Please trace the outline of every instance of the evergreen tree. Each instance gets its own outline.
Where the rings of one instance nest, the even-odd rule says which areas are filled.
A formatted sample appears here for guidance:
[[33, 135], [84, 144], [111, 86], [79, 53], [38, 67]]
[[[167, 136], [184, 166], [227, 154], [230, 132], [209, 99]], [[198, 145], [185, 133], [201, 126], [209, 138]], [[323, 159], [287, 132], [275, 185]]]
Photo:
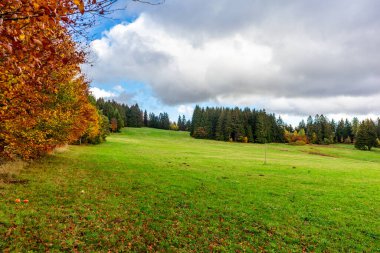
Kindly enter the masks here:
[[256, 142], [261, 143], [267, 143], [268, 141], [268, 131], [265, 122], [265, 120], [264, 113], [260, 111], [257, 117], [256, 128]]
[[348, 139], [352, 140], [353, 136], [352, 126], [350, 122], [349, 122], [347, 118], [345, 121], [344, 128], [344, 137], [345, 143]]
[[202, 111], [200, 107], [201, 106], [196, 105], [195, 110], [194, 108], [193, 116], [191, 122], [190, 135], [193, 136], [195, 129], [201, 126], [201, 123]]
[[148, 114], [146, 109], [144, 112], [144, 120], [143, 118], [144, 122], [144, 127], [148, 127]]
[[376, 137], [377, 139], [376, 127], [373, 121], [369, 119], [365, 119], [359, 126], [359, 127], [356, 140], [355, 145], [356, 148], [362, 150], [369, 150], [376, 145]]
[[222, 130], [225, 142], [226, 141], [230, 141], [231, 137], [232, 128], [231, 127], [232, 118], [231, 115], [231, 111], [230, 109], [226, 109], [225, 115], [223, 121], [223, 128]]
[[219, 116], [217, 123], [215, 135], [215, 139], [217, 140], [224, 141], [225, 139], [223, 130], [224, 128], [225, 114], [225, 110], [224, 112], [223, 108]]
[[190, 131], [191, 127], [191, 121], [189, 120], [187, 120], [186, 124], [185, 131]]
[[336, 141], [339, 143], [343, 143], [344, 139], [344, 133], [345, 127], [343, 119], [341, 119], [338, 123], [336, 130], [335, 137], [336, 135]]
[[183, 129], [184, 121], [183, 123], [182, 119], [180, 115], [178, 116], [177, 125], [179, 130], [182, 130]]
[[334, 139], [333, 137], [335, 143], [336, 141], [337, 143], [336, 134], [337, 128], [337, 124], [333, 118], [330, 123], [333, 133]]
[[128, 124], [128, 127], [142, 127], [144, 123], [144, 118], [143, 113], [140, 109], [137, 103], [136, 105], [133, 105], [129, 108], [127, 108], [126, 113], [126, 120]]
[[312, 138], [313, 133], [315, 132], [314, 127], [314, 122], [312, 117], [310, 116], [308, 116], [306, 127], [306, 134], [309, 140], [313, 139]]
[[306, 129], [306, 125], [304, 120], [302, 119], [300, 123], [299, 124], [297, 129], [298, 131], [302, 129]]
[[115, 109], [114, 111], [113, 118], [116, 119], [117, 124], [116, 131], [119, 132], [121, 128], [125, 127], [124, 126], [124, 123], [122, 118], [118, 109]]

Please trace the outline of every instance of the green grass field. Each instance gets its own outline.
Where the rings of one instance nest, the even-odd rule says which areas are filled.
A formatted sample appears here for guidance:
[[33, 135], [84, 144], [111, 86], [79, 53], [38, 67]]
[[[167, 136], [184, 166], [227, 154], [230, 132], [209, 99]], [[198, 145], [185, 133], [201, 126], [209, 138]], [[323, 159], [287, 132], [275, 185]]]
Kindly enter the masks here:
[[[293, 146], [282, 144], [267, 144], [267, 164], [263, 164], [265, 145], [232, 143], [191, 139], [189, 133], [144, 129], [124, 129], [122, 133], [111, 135], [106, 143], [95, 146], [70, 146], [67, 151], [55, 154], [33, 163], [11, 184], [0, 184], [0, 250], [13, 252], [42, 251], [116, 252], [127, 251], [142, 252], [151, 251], [170, 252], [241, 251], [292, 252], [312, 251], [319, 252], [380, 252], [380, 149], [375, 149], [371, 152], [358, 151], [348, 145], [314, 146]], [[28, 199], [29, 203], [15, 203], [15, 198]]]

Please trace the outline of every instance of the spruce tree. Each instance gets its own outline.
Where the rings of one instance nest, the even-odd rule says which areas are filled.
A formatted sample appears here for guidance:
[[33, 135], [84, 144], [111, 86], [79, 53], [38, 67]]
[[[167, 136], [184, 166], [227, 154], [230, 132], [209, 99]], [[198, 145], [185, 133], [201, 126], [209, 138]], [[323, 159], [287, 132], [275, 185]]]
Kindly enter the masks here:
[[194, 108], [193, 116], [191, 122], [190, 135], [193, 136], [195, 129], [201, 126], [201, 123], [202, 111], [199, 105], [196, 105], [195, 110]]
[[144, 127], [148, 127], [148, 114], [146, 109], [144, 112]]
[[336, 141], [340, 143], [342, 143], [344, 140], [344, 127], [345, 127], [343, 119], [341, 119], [338, 124], [337, 127], [335, 135], [336, 137]]
[[178, 116], [177, 125], [180, 131], [182, 131], [183, 127], [184, 122], [183, 124], [182, 119], [180, 115]]
[[185, 115], [182, 115], [182, 125], [180, 130], [182, 131], [186, 131], [186, 123], [187, 123]]
[[377, 136], [376, 129], [375, 125], [372, 120], [368, 119], [367, 119], [360, 123], [357, 134], [355, 145], [356, 148], [362, 150], [369, 150], [376, 145], [376, 140]]
[[351, 123], [347, 120], [349, 119], [346, 119], [344, 125], [344, 138], [345, 140], [349, 138], [351, 139], [353, 136], [352, 131], [353, 133], [352, 128], [352, 127]]
[[263, 112], [259, 112], [258, 116], [257, 114], [256, 131], [256, 142], [261, 143], [267, 143], [268, 134], [267, 133], [268, 131], [265, 122], [265, 115]]

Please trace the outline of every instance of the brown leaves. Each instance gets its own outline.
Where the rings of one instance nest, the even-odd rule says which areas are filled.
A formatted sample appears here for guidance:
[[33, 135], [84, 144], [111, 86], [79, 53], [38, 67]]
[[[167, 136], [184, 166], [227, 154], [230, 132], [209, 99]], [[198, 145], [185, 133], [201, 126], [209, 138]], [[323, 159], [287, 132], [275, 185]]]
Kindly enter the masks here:
[[[0, 10], [1, 21], [0, 26], [0, 149], [0, 157], [21, 157], [25, 159], [30, 159], [43, 155], [56, 146], [74, 140], [90, 128], [93, 135], [97, 130], [98, 118], [97, 110], [88, 102], [88, 84], [81, 75], [79, 65], [84, 62], [84, 54], [78, 51], [66, 28], [61, 25], [60, 20], [65, 21], [62, 17], [66, 17], [78, 9], [84, 11], [83, 1], [75, 1], [80, 5], [74, 6], [71, 0], [56, 1], [34, 0], [26, 0], [22, 2], [16, 1], [6, 1]], [[17, 14], [1, 16], [4, 13], [11, 13], [17, 10]]]

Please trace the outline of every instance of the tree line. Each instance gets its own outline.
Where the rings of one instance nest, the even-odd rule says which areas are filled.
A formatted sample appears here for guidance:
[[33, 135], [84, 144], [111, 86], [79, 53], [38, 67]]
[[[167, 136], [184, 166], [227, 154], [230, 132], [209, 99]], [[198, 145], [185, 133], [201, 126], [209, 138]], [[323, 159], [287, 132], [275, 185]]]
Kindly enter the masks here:
[[355, 144], [356, 149], [369, 150], [373, 147], [379, 145], [380, 129], [380, 118], [375, 122], [370, 119], [365, 120], [361, 122], [355, 117], [351, 122], [347, 119], [338, 121], [330, 120], [325, 115], [308, 116], [306, 124], [303, 119], [295, 129], [290, 125], [284, 123], [281, 117], [276, 118], [275, 114], [269, 114], [264, 110], [252, 110], [249, 108], [241, 109], [237, 107], [233, 108], [210, 107], [202, 108], [197, 105], [194, 110], [190, 130], [190, 135], [195, 138], [200, 138], [224, 141], [252, 142], [261, 143], [272, 142], [285, 143], [289, 143], [297, 145], [304, 145], [308, 143], [325, 145], [335, 143], [340, 143]]
[[265, 110], [252, 110], [249, 108], [241, 109], [237, 107], [232, 109], [228, 108], [210, 107], [202, 108], [197, 105], [194, 110], [191, 123], [190, 131], [190, 135], [196, 138], [212, 139], [216, 140], [227, 141], [254, 142], [262, 143], [271, 142], [285, 142], [284, 133], [286, 126], [280, 117], [276, 118], [275, 114], [267, 114]]
[[179, 116], [179, 117], [177, 122], [171, 122], [168, 113], [164, 112], [160, 113], [157, 115], [152, 112], [148, 114], [147, 110], [144, 111], [140, 109], [139, 105], [137, 103], [131, 106], [123, 103], [119, 103], [113, 100], [104, 100], [102, 97], [96, 100], [97, 108], [107, 117], [110, 123], [110, 132], [119, 132], [121, 128], [126, 127], [133, 127], [137, 128], [142, 127], [147, 127], [168, 130], [174, 130], [187, 131], [190, 126], [190, 121], [186, 121], [185, 115]]

